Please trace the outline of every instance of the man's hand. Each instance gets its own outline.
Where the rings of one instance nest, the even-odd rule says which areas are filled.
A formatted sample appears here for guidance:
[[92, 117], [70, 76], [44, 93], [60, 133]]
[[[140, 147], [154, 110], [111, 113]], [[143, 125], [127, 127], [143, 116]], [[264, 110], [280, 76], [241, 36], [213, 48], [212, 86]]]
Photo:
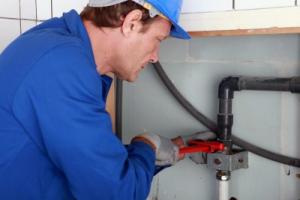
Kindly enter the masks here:
[[[172, 142], [180, 148], [185, 146], [184, 140], [183, 140], [181, 136], [179, 136], [170, 140], [172, 141]], [[184, 159], [185, 155], [186, 154], [180, 154], [178, 155], [179, 159], [180, 160]]]
[[[216, 138], [216, 134], [210, 131], [202, 131], [189, 135], [179, 136], [173, 139], [172, 140], [172, 141], [176, 141], [176, 144], [180, 144], [179, 148], [180, 147], [188, 146], [188, 141], [193, 140], [212, 140]], [[197, 164], [202, 164], [206, 163], [206, 154], [204, 153], [195, 153], [193, 154], [188, 155], [188, 156], [191, 160]], [[180, 157], [182, 160], [185, 156], [185, 154], [181, 154]]]
[[172, 139], [169, 139], [159, 135], [151, 133], [145, 133], [137, 136], [132, 139], [133, 143], [135, 141], [140, 141], [149, 144], [154, 150], [156, 154], [156, 165], [158, 166], [173, 165], [184, 158], [186, 154], [179, 154], [179, 148], [186, 146], [188, 146], [188, 141], [191, 140], [201, 139], [202, 140], [209, 140], [214, 139], [216, 135], [212, 132], [206, 131], [202, 132], [198, 132], [190, 135], [180, 136], [177, 137]]
[[158, 166], [173, 165], [178, 161], [182, 159], [184, 157], [181, 155], [179, 155], [179, 147], [183, 146], [183, 145], [182, 141], [178, 140], [171, 140], [162, 136], [157, 135], [152, 133], [145, 133], [134, 137], [132, 141], [139, 141], [144, 142], [150, 145], [154, 150], [156, 154], [156, 165]]

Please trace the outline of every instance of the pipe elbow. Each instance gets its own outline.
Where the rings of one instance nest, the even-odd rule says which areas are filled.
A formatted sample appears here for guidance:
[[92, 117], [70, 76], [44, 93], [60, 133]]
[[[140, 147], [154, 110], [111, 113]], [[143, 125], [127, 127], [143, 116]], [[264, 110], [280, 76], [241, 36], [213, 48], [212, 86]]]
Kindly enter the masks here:
[[224, 78], [221, 82], [220, 81], [218, 92], [218, 97], [224, 99], [232, 99], [233, 97], [234, 91], [240, 90], [239, 87], [239, 81], [240, 77], [230, 77], [232, 76]]

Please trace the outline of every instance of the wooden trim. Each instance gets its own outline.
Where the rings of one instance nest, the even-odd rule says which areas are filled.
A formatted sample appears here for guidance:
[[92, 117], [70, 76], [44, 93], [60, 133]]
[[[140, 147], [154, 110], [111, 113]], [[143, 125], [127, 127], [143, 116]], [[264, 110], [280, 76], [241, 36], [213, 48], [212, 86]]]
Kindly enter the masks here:
[[188, 33], [193, 37], [198, 37], [217, 36], [233, 36], [252, 35], [258, 35], [277, 34], [296, 34], [300, 33], [300, 27], [291, 27], [287, 28], [274, 28], [254, 29], [245, 29], [233, 30], [229, 30], [209, 31], [192, 31]]
[[247, 10], [238, 10], [217, 12], [205, 13], [190, 13], [182, 14], [179, 22], [185, 30], [192, 33], [193, 36], [201, 36], [224, 35], [241, 35], [264, 34], [272, 34], [295, 33], [299, 33], [300, 23], [300, 6], [294, 6], [296, 7], [274, 8], [263, 9]]

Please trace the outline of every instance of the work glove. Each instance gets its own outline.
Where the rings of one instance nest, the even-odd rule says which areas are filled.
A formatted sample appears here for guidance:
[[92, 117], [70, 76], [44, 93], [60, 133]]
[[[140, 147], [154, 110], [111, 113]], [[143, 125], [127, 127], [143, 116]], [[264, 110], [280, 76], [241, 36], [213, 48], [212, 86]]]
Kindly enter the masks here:
[[139, 141], [144, 142], [150, 145], [154, 150], [156, 155], [156, 159], [155, 163], [158, 167], [159, 166], [173, 165], [181, 159], [181, 157], [179, 154], [179, 146], [171, 140], [162, 136], [152, 133], [145, 133], [134, 137], [132, 141]]
[[[188, 141], [193, 140], [212, 140], [216, 138], [216, 134], [210, 131], [200, 131], [202, 132], [197, 132], [193, 134], [187, 135], [179, 136], [173, 139], [173, 141], [177, 141], [177, 143], [182, 143], [184, 147], [185, 146], [188, 146]], [[189, 154], [188, 156], [194, 163], [199, 164], [206, 164], [207, 156], [207, 154], [205, 153], [192, 153], [194, 154]]]
[[179, 136], [176, 138], [173, 139], [179, 140], [181, 139], [183, 144], [185, 145], [183, 146], [188, 146], [188, 141], [193, 140], [212, 140], [216, 138], [216, 134], [210, 131], [200, 131], [202, 132], [198, 132], [188, 135]]

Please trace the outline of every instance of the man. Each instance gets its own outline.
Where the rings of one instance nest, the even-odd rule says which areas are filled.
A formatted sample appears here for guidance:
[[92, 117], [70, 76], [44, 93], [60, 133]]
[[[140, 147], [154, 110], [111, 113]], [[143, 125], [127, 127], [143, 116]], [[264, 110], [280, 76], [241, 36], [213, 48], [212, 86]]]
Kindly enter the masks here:
[[177, 37], [187, 39], [188, 35], [177, 23], [182, 0], [174, 0], [168, 3], [164, 0], [90, 0], [89, 4], [79, 16], [74, 10], [66, 13], [60, 18], [51, 19], [21, 35], [4, 50], [0, 58], [0, 199], [6, 200], [13, 199], [48, 200], [91, 199], [141, 200], [147, 197], [152, 179], [155, 173], [155, 166], [174, 165], [181, 157], [178, 152], [178, 147], [182, 141], [172, 143], [169, 139], [150, 133], [140, 134], [132, 140], [131, 144], [125, 148], [112, 132], [111, 121], [105, 109], [105, 103], [111, 80], [106, 74], [111, 72], [121, 79], [133, 82], [141, 70], [147, 63], [157, 61], [160, 42], [170, 35]]

